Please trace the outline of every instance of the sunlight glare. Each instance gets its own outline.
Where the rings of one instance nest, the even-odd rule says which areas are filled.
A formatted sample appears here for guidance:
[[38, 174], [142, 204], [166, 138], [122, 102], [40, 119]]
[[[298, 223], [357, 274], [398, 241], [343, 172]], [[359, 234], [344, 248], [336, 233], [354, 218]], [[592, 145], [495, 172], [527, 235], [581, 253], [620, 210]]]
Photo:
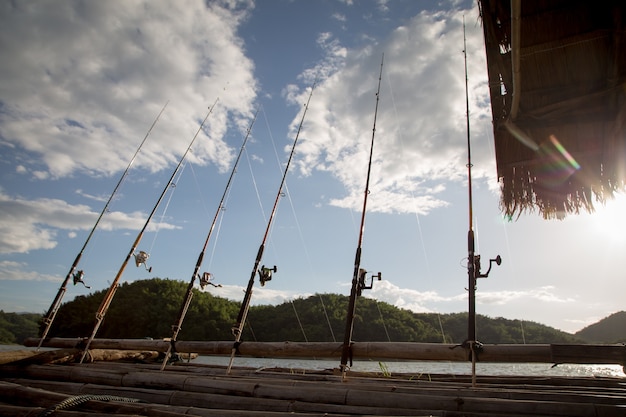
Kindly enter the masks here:
[[626, 196], [622, 194], [616, 194], [614, 199], [607, 201], [605, 205], [600, 204], [596, 204], [596, 212], [589, 215], [589, 221], [594, 233], [612, 243], [626, 243]]

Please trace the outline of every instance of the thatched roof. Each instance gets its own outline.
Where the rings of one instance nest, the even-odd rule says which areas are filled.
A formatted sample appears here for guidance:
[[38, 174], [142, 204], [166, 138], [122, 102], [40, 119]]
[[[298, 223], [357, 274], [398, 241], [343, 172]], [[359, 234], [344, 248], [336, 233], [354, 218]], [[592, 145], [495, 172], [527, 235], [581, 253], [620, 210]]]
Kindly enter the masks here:
[[593, 203], [612, 197], [615, 191], [623, 189], [626, 181], [626, 3], [622, 0], [478, 0], [482, 16], [486, 49], [498, 177], [502, 191], [501, 200], [502, 210], [509, 215], [518, 215], [526, 211], [538, 210], [546, 218], [562, 218], [565, 214], [593, 210]]

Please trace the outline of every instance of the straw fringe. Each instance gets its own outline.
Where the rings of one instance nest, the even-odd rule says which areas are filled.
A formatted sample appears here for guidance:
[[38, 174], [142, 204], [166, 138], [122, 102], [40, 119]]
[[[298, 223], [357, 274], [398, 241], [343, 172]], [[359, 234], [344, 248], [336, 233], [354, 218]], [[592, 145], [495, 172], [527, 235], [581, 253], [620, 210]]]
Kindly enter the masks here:
[[[521, 2], [520, 50], [512, 50], [511, 15], [511, 3], [507, 1], [479, 0], [486, 48], [498, 176], [501, 188], [501, 210], [509, 217], [518, 217], [524, 213], [537, 211], [546, 219], [561, 218], [584, 211], [593, 213], [595, 204], [602, 204], [626, 187], [626, 6], [620, 1], [591, 2], [579, 0], [538, 0]], [[514, 53], [520, 58], [519, 79], [514, 83], [512, 65]], [[506, 128], [512, 124], [530, 140], [524, 144]], [[519, 110], [513, 119], [511, 113], [513, 93], [520, 97]], [[555, 138], [571, 160], [555, 147], [551, 137]], [[533, 149], [527, 145], [534, 142]]]

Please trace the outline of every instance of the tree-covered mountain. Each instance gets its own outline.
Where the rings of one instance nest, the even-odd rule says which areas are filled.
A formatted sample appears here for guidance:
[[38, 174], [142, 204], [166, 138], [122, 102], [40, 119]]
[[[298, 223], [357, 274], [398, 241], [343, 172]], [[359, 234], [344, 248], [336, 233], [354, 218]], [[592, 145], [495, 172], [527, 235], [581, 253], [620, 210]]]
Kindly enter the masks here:
[[[334, 294], [318, 294], [305, 298], [296, 299], [276, 306], [251, 306], [242, 340], [271, 341], [343, 341], [348, 296]], [[187, 285], [180, 281], [155, 278], [121, 284], [97, 335], [98, 338], [159, 338], [171, 337], [171, 326], [177, 319]], [[353, 341], [431, 342], [462, 343], [467, 336], [467, 313], [443, 314], [420, 314], [397, 308], [389, 304], [363, 297], [358, 299], [353, 334]], [[194, 296], [178, 339], [183, 340], [232, 340], [231, 327], [235, 322], [241, 304], [194, 289]], [[482, 343], [576, 343], [582, 341], [573, 335], [538, 323], [489, 317], [478, 315], [477, 320], [477, 336]], [[106, 292], [102, 290], [86, 296], [80, 296], [61, 306], [48, 336], [53, 337], [85, 337], [91, 334], [95, 321], [95, 314]], [[2, 343], [21, 343], [24, 337], [37, 337], [37, 327], [32, 325], [42, 315], [31, 315], [31, 324], [15, 326], [15, 316], [10, 323], [2, 318], [14, 313], [3, 313], [0, 317], [0, 334], [4, 335]]]
[[38, 324], [42, 317], [40, 314], [30, 313], [6, 313], [0, 309], [0, 344], [14, 344], [21, 343], [24, 339], [38, 334]]
[[626, 342], [626, 311], [620, 311], [609, 316], [603, 319], [598, 322], [588, 326], [577, 332], [575, 336], [590, 343], [622, 343]]
[[[154, 278], [120, 285], [100, 327], [97, 338], [158, 338], [171, 337], [172, 332], [171, 327], [176, 321], [188, 284], [174, 280]], [[237, 303], [194, 289], [194, 295], [179, 336], [180, 340], [229, 340], [231, 336], [231, 328], [239, 308]], [[106, 293], [105, 289], [86, 296], [78, 296], [72, 301], [62, 305], [48, 335], [60, 337], [84, 337], [90, 335], [95, 323], [95, 314]]]

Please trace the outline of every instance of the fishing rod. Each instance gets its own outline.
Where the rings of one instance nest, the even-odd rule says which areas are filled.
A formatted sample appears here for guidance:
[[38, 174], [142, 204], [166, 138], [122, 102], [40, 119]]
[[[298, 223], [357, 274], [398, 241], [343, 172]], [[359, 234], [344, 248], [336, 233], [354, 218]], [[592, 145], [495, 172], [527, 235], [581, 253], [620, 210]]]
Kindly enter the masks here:
[[43, 319], [43, 323], [46, 326], [43, 332], [36, 350], [40, 349], [44, 340], [45, 340], [58, 311], [67, 288], [70, 278], [73, 278], [73, 284], [82, 283], [87, 289], [91, 288], [83, 282], [84, 270], [75, 271], [85, 250], [96, 229], [121, 185], [126, 177], [137, 156], [154, 127], [167, 106], [167, 101], [164, 106], [158, 114], [143, 139], [116, 185], [114, 189], [92, 228], [69, 270], [48, 311]]
[[164, 370], [173, 350], [175, 353], [175, 344], [193, 296], [193, 290], [196, 278], [200, 278], [200, 285], [203, 289], [207, 285], [220, 286], [210, 282], [212, 277], [210, 273], [206, 272], [200, 277], [198, 272], [202, 264], [206, 249], [219, 216], [222, 211], [232, 181], [237, 169], [239, 161], [242, 155], [254, 124], [259, 110], [257, 108], [246, 134], [238, 154], [235, 161], [226, 185], [203, 246], [198, 258], [188, 286], [184, 300], [180, 310], [177, 322], [172, 327], [173, 332], [170, 343], [160, 370]]
[[[206, 121], [212, 112], [219, 99], [216, 99], [215, 103], [211, 106], [206, 116], [200, 125], [191, 142], [181, 158], [148, 217], [136, 238], [128, 254], [122, 264], [115, 278], [111, 284], [100, 305], [96, 314], [96, 323], [90, 336], [85, 343], [80, 361], [81, 364], [87, 355], [89, 347], [97, 332], [106, 314], [118, 287], [118, 283], [130, 259], [133, 255], [137, 257], [135, 251], [141, 240], [146, 229], [167, 191], [173, 183], [175, 177], [187, 155], [190, 151], [192, 146], [203, 127]], [[139, 263], [136, 258], [136, 263]]]
[[298, 140], [315, 86], [316, 86], [317, 78], [313, 83], [303, 113], [282, 178], [269, 219], [267, 223], [266, 229], [256, 256], [242, 304], [239, 311], [236, 324], [232, 328], [232, 332], [235, 337], [235, 339], [226, 373], [230, 374], [235, 356], [241, 343], [241, 338], [249, 309], [256, 274], [258, 273], [261, 285], [264, 286], [266, 282], [272, 280], [272, 272], [277, 272], [277, 267], [270, 268], [263, 266], [259, 269], [266, 243], [282, 192], [290, 164], [293, 157]]
[[[340, 369], [344, 378], [348, 368], [348, 358], [351, 357], [351, 342], [353, 329], [354, 317], [356, 309], [356, 298], [361, 295], [362, 290], [372, 288], [374, 276], [371, 277], [370, 285], [366, 286], [366, 278], [367, 272], [360, 267], [363, 236], [364, 232], [366, 209], [368, 196], [370, 193], [369, 187], [375, 135], [377, 114], [379, 102], [384, 56], [383, 54], [381, 60], [380, 71], [376, 96], [376, 101], [368, 166], [363, 203], [360, 227], [354, 265], [353, 276], [347, 314], [345, 331], [340, 364]], [[381, 281], [381, 273], [379, 272], [376, 276]]]
[[486, 273], [482, 274], [480, 270], [481, 266], [480, 255], [476, 255], [475, 250], [475, 239], [473, 227], [473, 202], [471, 170], [473, 166], [471, 156], [471, 144], [468, 83], [467, 54], [465, 27], [465, 21], [463, 16], [463, 33], [464, 47], [463, 51], [464, 57], [465, 81], [466, 111], [467, 151], [468, 158], [466, 166], [468, 170], [468, 208], [469, 214], [468, 247], [468, 261], [467, 265], [468, 273], [468, 296], [469, 300], [468, 313], [468, 335], [467, 339], [462, 346], [469, 350], [470, 359], [472, 362], [472, 383], [475, 387], [476, 381], [475, 366], [477, 359], [477, 354], [481, 351], [482, 344], [477, 341], [476, 332], [476, 298], [477, 278], [487, 278], [494, 262], [498, 265], [502, 264], [500, 255], [489, 261], [489, 267]]

